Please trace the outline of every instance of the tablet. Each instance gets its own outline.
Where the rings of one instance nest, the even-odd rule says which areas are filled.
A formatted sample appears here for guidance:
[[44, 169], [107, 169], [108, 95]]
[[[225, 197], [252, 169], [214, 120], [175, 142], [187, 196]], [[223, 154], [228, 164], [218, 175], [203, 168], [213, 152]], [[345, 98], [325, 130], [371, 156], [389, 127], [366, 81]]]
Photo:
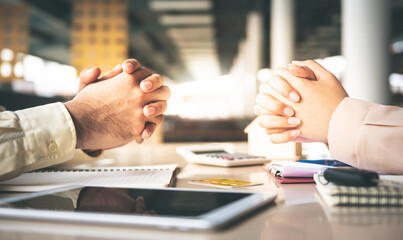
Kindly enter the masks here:
[[164, 229], [197, 230], [217, 229], [225, 226], [232, 221], [259, 207], [269, 203], [275, 199], [276, 193], [272, 192], [228, 191], [169, 188], [159, 189], [129, 188], [81, 187], [70, 187], [40, 192], [0, 200], [0, 216], [15, 218], [32, 219], [37, 220], [99, 224], [155, 227]]

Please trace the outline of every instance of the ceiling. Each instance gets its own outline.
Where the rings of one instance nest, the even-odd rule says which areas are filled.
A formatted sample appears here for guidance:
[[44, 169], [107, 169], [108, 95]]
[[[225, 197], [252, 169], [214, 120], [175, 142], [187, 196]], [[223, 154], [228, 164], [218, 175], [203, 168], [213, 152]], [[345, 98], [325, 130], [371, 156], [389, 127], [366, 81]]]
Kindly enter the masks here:
[[[245, 24], [247, 12], [253, 11], [259, 11], [263, 13], [265, 26], [264, 35], [264, 64], [269, 66], [269, 40], [270, 0], [137, 0], [129, 2], [130, 38], [129, 56], [138, 59], [146, 66], [175, 80], [183, 81], [200, 77], [206, 78], [227, 73], [237, 52], [239, 42], [245, 38]], [[324, 57], [340, 53], [340, 0], [307, 0], [305, 1], [296, 1], [296, 21], [297, 31], [296, 58], [300, 59]], [[47, 59], [69, 64], [71, 14], [73, 1], [67, 0], [0, 0], [2, 2], [26, 3], [30, 9], [30, 29], [31, 33], [30, 46], [30, 53]], [[393, 0], [392, 29], [392, 39], [403, 39], [403, 1]]]

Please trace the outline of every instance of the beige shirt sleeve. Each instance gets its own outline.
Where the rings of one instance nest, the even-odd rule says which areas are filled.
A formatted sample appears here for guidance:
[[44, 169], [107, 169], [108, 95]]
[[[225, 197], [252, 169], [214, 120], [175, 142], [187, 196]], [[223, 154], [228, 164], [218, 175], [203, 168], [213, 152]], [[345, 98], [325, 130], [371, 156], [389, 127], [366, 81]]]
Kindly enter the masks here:
[[60, 102], [13, 112], [10, 111], [0, 112], [0, 180], [8, 179], [19, 175], [25, 172], [57, 164], [73, 158], [75, 154], [76, 138], [76, 134], [73, 122], [65, 106]]
[[403, 174], [403, 108], [381, 105], [350, 98], [345, 98], [339, 105], [333, 114], [330, 122], [328, 138], [330, 152], [333, 158], [337, 159], [359, 168], [376, 171], [381, 173], [396, 174]]

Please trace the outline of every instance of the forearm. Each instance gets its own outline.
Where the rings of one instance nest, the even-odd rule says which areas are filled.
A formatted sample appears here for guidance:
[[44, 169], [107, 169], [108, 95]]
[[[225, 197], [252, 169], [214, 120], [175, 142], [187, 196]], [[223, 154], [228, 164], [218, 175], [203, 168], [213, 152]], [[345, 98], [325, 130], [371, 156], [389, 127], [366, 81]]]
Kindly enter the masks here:
[[1, 180], [17, 176], [21, 173], [57, 164], [73, 158], [75, 150], [76, 140], [75, 129], [72, 121], [67, 111], [61, 103], [56, 103], [14, 112], [7, 112], [1, 113], [1, 122], [2, 126], [1, 130], [0, 177]]
[[403, 174], [403, 160], [401, 156], [403, 156], [403, 108], [380, 105], [349, 98], [345, 98], [337, 108], [332, 117], [329, 127], [329, 133], [328, 137], [330, 150], [332, 157], [357, 167], [384, 173], [399, 174]]

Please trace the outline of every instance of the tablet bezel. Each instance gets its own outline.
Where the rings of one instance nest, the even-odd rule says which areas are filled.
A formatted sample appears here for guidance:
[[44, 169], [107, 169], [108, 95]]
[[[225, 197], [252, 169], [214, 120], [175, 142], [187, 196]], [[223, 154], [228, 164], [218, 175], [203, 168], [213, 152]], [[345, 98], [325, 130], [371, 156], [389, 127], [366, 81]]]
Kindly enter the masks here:
[[[50, 221], [97, 224], [121, 225], [143, 227], [154, 227], [162, 229], [195, 230], [201, 230], [218, 229], [225, 226], [229, 223], [250, 212], [260, 207], [273, 201], [277, 194], [273, 192], [234, 191], [233, 193], [247, 193], [251, 195], [238, 200], [196, 217], [190, 217], [152, 216], [143, 216], [108, 213], [69, 212], [65, 211], [37, 210], [0, 207], [0, 216], [5, 217], [46, 221]], [[15, 197], [0, 199], [0, 205], [61, 192], [84, 187], [82, 186], [75, 186], [73, 187], [66, 187], [23, 195]], [[230, 193], [232, 191], [205, 189], [170, 188], [131, 188], [135, 189], [160, 190], [169, 191], [215, 192]]]

